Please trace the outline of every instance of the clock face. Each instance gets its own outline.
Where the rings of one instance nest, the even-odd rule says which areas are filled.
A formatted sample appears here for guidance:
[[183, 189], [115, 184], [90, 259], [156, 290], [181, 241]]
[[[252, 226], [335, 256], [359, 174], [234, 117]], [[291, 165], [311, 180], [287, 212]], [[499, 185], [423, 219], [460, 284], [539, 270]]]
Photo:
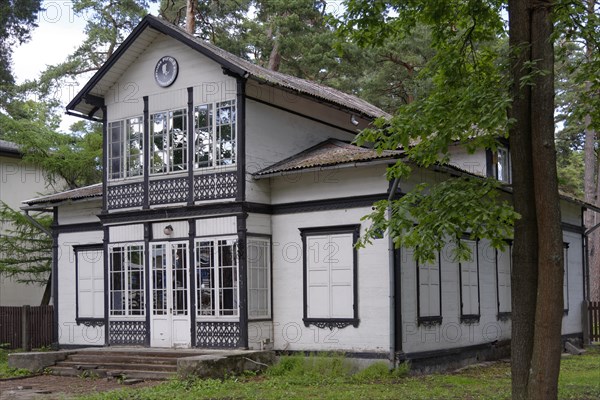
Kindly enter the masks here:
[[176, 59], [170, 56], [163, 56], [157, 63], [154, 71], [154, 75], [156, 83], [161, 87], [167, 87], [173, 84], [177, 77], [178, 73], [178, 64]]

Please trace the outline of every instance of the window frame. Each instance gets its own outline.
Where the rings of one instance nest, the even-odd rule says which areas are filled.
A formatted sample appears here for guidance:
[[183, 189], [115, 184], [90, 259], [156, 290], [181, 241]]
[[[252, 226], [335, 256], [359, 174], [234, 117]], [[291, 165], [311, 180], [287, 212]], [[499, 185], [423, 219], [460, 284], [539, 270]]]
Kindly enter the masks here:
[[496, 281], [497, 307], [497, 320], [505, 320], [511, 317], [512, 313], [512, 304], [511, 300], [512, 284], [511, 280], [512, 278], [512, 240], [506, 240], [507, 246], [507, 252], [509, 263], [509, 268], [508, 272], [509, 276], [508, 283], [508, 288], [509, 292], [508, 299], [508, 305], [509, 311], [502, 310], [501, 305], [501, 301], [500, 297], [501, 293], [500, 288], [500, 279], [499, 256], [500, 252], [497, 248], [495, 252]]
[[[108, 123], [108, 132], [106, 140], [108, 141], [108, 181], [115, 181], [138, 178], [144, 177], [144, 153], [145, 149], [144, 121], [143, 116], [139, 115], [113, 121]], [[139, 132], [140, 140], [139, 139], [141, 153], [138, 157], [140, 161], [139, 173], [135, 174], [131, 174], [130, 164], [133, 159], [131, 149], [132, 138], [131, 121], [138, 120], [135, 124], [142, 128]], [[116, 158], [113, 153], [113, 127], [118, 125], [120, 130], [119, 137], [119, 144], [118, 148], [120, 152], [120, 157]], [[114, 176], [113, 161], [118, 160], [119, 169], [118, 176]]]
[[437, 251], [438, 287], [438, 295], [439, 311], [438, 315], [421, 315], [421, 296], [422, 292], [421, 287], [421, 270], [424, 266], [420, 265], [420, 263], [415, 259], [416, 271], [417, 302], [417, 325], [434, 325], [441, 324], [443, 319], [442, 312], [442, 284], [441, 261], [441, 251]]
[[[472, 323], [479, 322], [481, 314], [481, 284], [479, 256], [479, 240], [474, 240], [467, 238], [462, 238], [461, 241], [474, 243], [475, 245], [471, 255], [475, 258], [476, 271], [477, 277], [477, 313], [464, 313], [465, 307], [463, 285], [463, 265], [466, 264], [462, 261], [458, 262], [459, 270], [460, 312], [460, 320], [464, 323]], [[469, 270], [469, 275], [474, 271]]]
[[[360, 234], [360, 224], [355, 224], [351, 225], [327, 226], [321, 227], [299, 228], [302, 240], [303, 254], [303, 322], [306, 327], [313, 325], [319, 328], [343, 328], [351, 325], [356, 328], [358, 327], [360, 322], [358, 308], [359, 310], [358, 283], [358, 253], [355, 246]], [[312, 236], [327, 235], [346, 234], [348, 233], [352, 234], [352, 248], [353, 270], [352, 274], [353, 282], [353, 316], [350, 318], [316, 318], [308, 316], [308, 274], [307, 237]]]
[[[503, 183], [510, 184], [512, 183], [511, 158], [510, 153], [508, 146], [498, 146], [496, 150], [496, 179]], [[501, 152], [505, 154], [502, 160], [505, 160], [505, 163], [501, 163]], [[500, 177], [500, 172], [501, 168], [499, 167], [503, 164], [502, 169], [503, 175], [504, 176]], [[506, 171], [506, 173], [503, 172]]]
[[[106, 295], [105, 290], [104, 261], [104, 245], [100, 243], [98, 244], [74, 245], [73, 250], [75, 254], [75, 281], [76, 289], [75, 293], [76, 297], [75, 299], [76, 303], [75, 307], [76, 313], [76, 324], [97, 325], [103, 325], [107, 314], [104, 301]], [[101, 262], [102, 276], [101, 280], [102, 282], [101, 288], [103, 293], [101, 305], [102, 311], [102, 316], [82, 316], [79, 309], [80, 301], [80, 258], [79, 260], [80, 253], [88, 252], [90, 251], [99, 251], [102, 256], [102, 264]], [[92, 273], [92, 281], [95, 280]], [[96, 287], [92, 284], [94, 289]]]
[[[195, 317], [197, 321], [207, 320], [230, 321], [238, 321], [241, 315], [240, 304], [240, 278], [239, 247], [239, 241], [237, 236], [227, 235], [225, 236], [196, 238], [194, 241], [194, 263], [193, 268], [195, 288], [194, 298], [195, 302]], [[219, 290], [223, 290], [219, 281], [220, 273], [223, 268], [232, 268], [232, 285], [236, 282], [237, 284], [230, 289], [234, 289], [232, 301], [237, 301], [236, 307], [233, 314], [227, 315], [220, 314], [226, 309], [222, 307], [220, 296], [216, 296], [211, 300], [215, 303], [212, 306], [212, 314], [202, 314], [201, 302], [202, 296], [201, 278], [202, 270], [201, 264], [198, 263], [199, 258], [198, 251], [202, 242], [212, 242], [212, 254], [215, 265], [211, 266], [210, 269], [214, 275], [215, 287], [209, 289], [219, 294]], [[234, 265], [230, 266], [222, 266], [219, 251], [219, 241], [233, 242], [234, 250], [232, 253], [233, 257]]]
[[[231, 99], [215, 102], [205, 103], [194, 105], [193, 110], [193, 124], [194, 128], [193, 153], [194, 157], [193, 162], [194, 170], [201, 169], [220, 168], [237, 165], [237, 131], [238, 121], [237, 117], [238, 107], [236, 99]], [[209, 164], [204, 166], [199, 166], [197, 140], [200, 137], [198, 133], [201, 128], [205, 128], [210, 131], [209, 143], [210, 149], [208, 153], [209, 157]], [[230, 140], [232, 143], [232, 152], [231, 163], [223, 163], [218, 150], [221, 142], [228, 142], [221, 139], [221, 127], [229, 125], [231, 128], [231, 136]], [[229, 124], [221, 124], [218, 119], [219, 111], [226, 108], [231, 108], [232, 110]], [[201, 127], [198, 123], [199, 108], [206, 108], [208, 116], [207, 121], [210, 125]]]
[[[183, 107], [173, 109], [158, 111], [149, 114], [148, 128], [149, 130], [149, 154], [150, 164], [148, 169], [150, 177], [179, 174], [183, 174], [187, 173], [189, 168], [188, 149], [190, 144], [189, 137], [189, 117], [187, 108]], [[183, 119], [182, 129], [183, 135], [183, 146], [179, 149], [173, 148], [173, 139], [172, 129], [174, 119], [180, 117]], [[166, 162], [164, 159], [162, 164], [166, 169], [156, 173], [153, 161], [155, 154], [160, 154], [166, 152]], [[165, 119], [163, 130], [158, 135], [154, 130], [154, 119], [156, 115], [163, 115]], [[168, 145], [165, 149], [163, 142], [163, 148], [155, 150], [155, 138], [162, 137], [162, 141], [167, 141]], [[181, 152], [183, 162], [179, 164], [174, 164], [176, 150]], [[174, 165], [182, 166], [182, 169], [174, 170]]]
[[[130, 242], [128, 243], [114, 243], [109, 246], [108, 253], [109, 260], [108, 261], [108, 292], [109, 296], [108, 303], [108, 315], [110, 319], [115, 320], [119, 319], [138, 320], [145, 320], [147, 316], [147, 300], [146, 291], [147, 287], [145, 247], [145, 242]], [[121, 273], [124, 280], [122, 285], [124, 293], [122, 300], [123, 304], [123, 313], [116, 314], [112, 312], [118, 309], [113, 309], [113, 293], [115, 292], [113, 286], [113, 264], [115, 249], [123, 249], [121, 254], [127, 254], [127, 258], [122, 261], [123, 265]], [[137, 251], [141, 253], [141, 267], [137, 270], [131, 270], [129, 258], [132, 251]], [[139, 292], [140, 296], [140, 306], [137, 310], [141, 312], [135, 314], [131, 313], [132, 308], [130, 307], [131, 299], [130, 292]], [[131, 271], [135, 271], [140, 273], [140, 289], [135, 289], [130, 288], [130, 281]], [[136, 250], [131, 249], [135, 247], [140, 248]]]
[[[267, 321], [272, 319], [272, 298], [273, 294], [272, 285], [272, 239], [270, 235], [262, 236], [251, 234], [247, 235], [247, 259], [246, 263], [247, 267], [248, 315], [248, 321]], [[250, 242], [256, 241], [266, 243], [266, 275], [267, 289], [266, 287], [267, 295], [267, 312], [263, 315], [252, 315], [252, 290], [266, 290], [262, 288], [252, 288], [252, 275], [253, 269], [258, 269], [250, 267], [252, 264], [248, 258], [250, 255]]]

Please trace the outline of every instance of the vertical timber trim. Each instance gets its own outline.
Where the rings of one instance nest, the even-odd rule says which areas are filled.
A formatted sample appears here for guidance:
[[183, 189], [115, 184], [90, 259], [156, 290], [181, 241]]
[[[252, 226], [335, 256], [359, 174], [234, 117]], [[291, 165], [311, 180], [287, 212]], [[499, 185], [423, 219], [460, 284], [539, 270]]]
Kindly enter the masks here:
[[59, 313], [58, 284], [58, 274], [59, 252], [59, 242], [58, 244], [59, 234], [57, 229], [58, 225], [58, 209], [56, 206], [53, 210], [52, 237], [52, 261], [53, 259], [52, 267], [52, 300], [54, 309], [53, 316], [53, 334], [52, 347], [58, 349], [59, 345], [59, 323], [58, 319]]
[[102, 146], [103, 150], [102, 162], [103, 166], [103, 172], [102, 201], [102, 213], [107, 213], [108, 211], [107, 193], [108, 191], [107, 185], [108, 181], [108, 136], [107, 113], [107, 107], [103, 105], [101, 108], [103, 113], [102, 120], [102, 128], [103, 142]]
[[394, 315], [395, 333], [395, 345], [394, 347], [396, 354], [402, 353], [402, 331], [403, 327], [402, 320], [402, 281], [401, 277], [402, 259], [402, 255], [401, 248], [399, 248], [394, 250], [394, 273], [392, 278], [394, 282], [394, 292], [395, 311]]
[[109, 283], [110, 276], [109, 271], [110, 264], [109, 245], [109, 229], [106, 225], [103, 228], [103, 241], [104, 263], [104, 309], [105, 313], [104, 317], [105, 337], [105, 345], [110, 345], [109, 336], [109, 321], [110, 309], [109, 296], [110, 298]]
[[188, 206], [194, 205], [194, 164], [195, 138], [194, 129], [195, 127], [193, 101], [193, 87], [187, 87], [188, 100], [187, 102], [188, 124], [188, 132], [187, 136], [188, 148], [188, 178], [187, 176], [188, 184], [188, 195], [187, 202]]
[[248, 304], [247, 281], [247, 259], [246, 255], [247, 245], [247, 228], [246, 226], [247, 216], [245, 212], [243, 215], [238, 215], [237, 218], [238, 242], [239, 268], [239, 294], [240, 298], [239, 311], [240, 315], [239, 318], [240, 322], [239, 335], [239, 347], [244, 348], [248, 348]]
[[246, 131], [246, 119], [245, 117], [246, 105], [245, 101], [246, 97], [245, 91], [246, 79], [237, 76], [237, 96], [236, 100], [237, 114], [237, 166], [237, 188], [236, 201], [241, 202], [245, 201], [246, 197]]
[[[196, 281], [195, 248], [196, 224], [194, 219], [188, 220], [189, 226], [189, 248], [188, 253], [189, 263], [188, 261], [189, 269], [189, 291], [190, 300], [189, 304], [191, 339], [191, 347], [196, 347], [197, 343], [196, 326]], [[193, 197], [193, 185], [191, 192]]]
[[152, 302], [153, 300], [151, 286], [153, 282], [150, 266], [150, 251], [151, 253], [150, 245], [152, 230], [152, 224], [148, 222], [143, 223], [144, 229], [144, 272], [146, 281], [144, 286], [145, 296], [145, 312], [146, 316], [145, 321], [145, 327], [146, 333], [144, 341], [145, 346], [150, 346], [151, 336], [151, 326], [150, 321], [152, 313]]
[[142, 209], [149, 209], [149, 183], [150, 161], [150, 150], [152, 146], [150, 138], [150, 131], [149, 108], [149, 96], [143, 96], [143, 138], [144, 147], [143, 184], [143, 192]]

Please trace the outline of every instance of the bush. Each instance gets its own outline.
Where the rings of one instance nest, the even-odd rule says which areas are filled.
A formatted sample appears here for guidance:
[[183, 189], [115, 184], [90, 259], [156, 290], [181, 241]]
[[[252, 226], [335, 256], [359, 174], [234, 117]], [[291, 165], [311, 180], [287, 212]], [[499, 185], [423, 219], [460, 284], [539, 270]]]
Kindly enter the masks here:
[[390, 370], [388, 362], [381, 361], [372, 364], [352, 376], [352, 381], [356, 383], [378, 383], [394, 381], [407, 376], [409, 369], [408, 364], [405, 363], [401, 364], [396, 368]]

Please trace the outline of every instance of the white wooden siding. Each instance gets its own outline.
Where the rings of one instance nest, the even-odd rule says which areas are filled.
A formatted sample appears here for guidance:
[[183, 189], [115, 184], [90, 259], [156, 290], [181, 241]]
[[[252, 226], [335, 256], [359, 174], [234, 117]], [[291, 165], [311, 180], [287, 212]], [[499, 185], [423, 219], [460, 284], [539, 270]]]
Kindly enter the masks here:
[[255, 233], [256, 234], [270, 235], [272, 233], [271, 224], [271, 216], [263, 214], [249, 213], [246, 224], [247, 228], [249, 234]]
[[[189, 225], [188, 221], [170, 221], [165, 221], [157, 222], [152, 224], [152, 238], [155, 240], [177, 238], [182, 238], [187, 239], [189, 236]], [[166, 235], [163, 230], [170, 225], [173, 229], [172, 235]]]
[[582, 269], [583, 257], [582, 241], [581, 234], [570, 232], [563, 232], [563, 241], [569, 243], [568, 254], [568, 270], [566, 271], [568, 287], [563, 289], [568, 295], [568, 304], [569, 308], [567, 314], [563, 316], [562, 330], [562, 334], [581, 333], [582, 331], [581, 322], [582, 318], [581, 311], [581, 307], [583, 300], [583, 273]]
[[134, 224], [130, 225], [111, 226], [109, 229], [109, 233], [110, 243], [115, 243], [133, 241], [144, 241], [144, 228], [143, 224]]
[[103, 236], [103, 232], [100, 230], [91, 232], [65, 233], [59, 235], [58, 244], [59, 244], [58, 275], [58, 310], [59, 344], [66, 345], [100, 346], [104, 345], [104, 326], [98, 327], [86, 326], [82, 324], [76, 325], [76, 299], [75, 262], [76, 258], [73, 249], [73, 245], [92, 244], [97, 244], [102, 243]]
[[231, 217], [200, 219], [196, 220], [196, 236], [198, 237], [214, 235], [237, 234], [237, 222], [236, 217], [233, 216]]

